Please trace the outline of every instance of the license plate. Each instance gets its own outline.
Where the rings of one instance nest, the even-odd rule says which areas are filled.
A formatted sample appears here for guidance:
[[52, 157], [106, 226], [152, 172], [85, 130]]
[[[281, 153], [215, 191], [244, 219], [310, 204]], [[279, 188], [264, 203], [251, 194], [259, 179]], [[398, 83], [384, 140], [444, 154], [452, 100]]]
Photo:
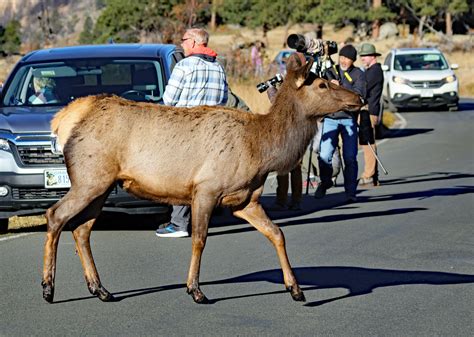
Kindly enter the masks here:
[[433, 90], [421, 90], [421, 97], [433, 97]]
[[45, 170], [44, 173], [44, 184], [45, 188], [67, 188], [71, 187], [71, 185], [68, 174], [66, 169], [53, 169], [49, 170]]

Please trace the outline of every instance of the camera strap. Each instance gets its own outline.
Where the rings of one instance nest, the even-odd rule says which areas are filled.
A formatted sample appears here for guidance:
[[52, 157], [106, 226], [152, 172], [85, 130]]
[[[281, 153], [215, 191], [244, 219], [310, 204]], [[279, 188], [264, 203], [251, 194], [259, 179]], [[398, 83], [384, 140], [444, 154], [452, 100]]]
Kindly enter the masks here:
[[350, 76], [348, 72], [344, 71], [344, 74], [345, 78], [350, 82], [348, 83], [352, 83], [353, 81], [352, 77]]

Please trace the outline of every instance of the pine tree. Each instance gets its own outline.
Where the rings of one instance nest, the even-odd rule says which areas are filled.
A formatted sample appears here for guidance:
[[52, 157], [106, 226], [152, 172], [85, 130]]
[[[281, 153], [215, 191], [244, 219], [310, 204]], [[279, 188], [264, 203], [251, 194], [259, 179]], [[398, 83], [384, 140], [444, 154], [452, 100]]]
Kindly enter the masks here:
[[7, 23], [5, 27], [4, 36], [4, 40], [2, 48], [5, 54], [10, 55], [19, 53], [21, 45], [21, 39], [20, 34], [21, 26], [20, 22], [16, 20], [12, 20]]

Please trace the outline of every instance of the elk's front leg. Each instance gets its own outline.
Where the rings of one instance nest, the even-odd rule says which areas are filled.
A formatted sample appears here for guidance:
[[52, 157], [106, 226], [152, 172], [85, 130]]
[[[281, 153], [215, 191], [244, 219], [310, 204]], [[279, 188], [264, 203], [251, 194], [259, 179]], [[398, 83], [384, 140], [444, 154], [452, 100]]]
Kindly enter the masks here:
[[255, 198], [252, 197], [252, 201], [243, 209], [234, 211], [234, 215], [246, 220], [269, 239], [275, 247], [283, 272], [284, 282], [287, 289], [295, 301], [305, 301], [304, 295], [297, 282], [290, 265], [286, 251], [284, 236], [279, 227], [274, 224], [268, 217], [262, 207]]
[[209, 194], [202, 192], [198, 193], [195, 193], [192, 203], [192, 254], [188, 276], [187, 285], [187, 293], [191, 295], [196, 303], [204, 304], [209, 302], [208, 300], [199, 287], [199, 276], [202, 252], [203, 252], [206, 242], [208, 231], [208, 225], [212, 211], [215, 207], [216, 199]]

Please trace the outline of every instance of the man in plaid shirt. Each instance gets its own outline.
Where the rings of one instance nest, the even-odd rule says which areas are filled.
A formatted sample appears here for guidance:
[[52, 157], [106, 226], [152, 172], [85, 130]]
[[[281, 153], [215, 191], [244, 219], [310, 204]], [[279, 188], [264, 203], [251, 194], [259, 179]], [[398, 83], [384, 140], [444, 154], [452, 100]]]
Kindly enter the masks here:
[[[192, 107], [202, 105], [225, 105], [228, 98], [228, 86], [225, 73], [222, 67], [216, 60], [216, 52], [207, 47], [209, 36], [205, 30], [201, 29], [187, 29], [183, 36], [181, 45], [183, 47], [186, 58], [178, 62], [175, 66], [164, 92], [163, 100], [166, 105], [182, 107]], [[190, 221], [190, 206], [173, 206], [173, 210], [170, 223], [161, 225], [156, 231], [156, 235], [160, 237], [189, 237], [188, 228]]]

